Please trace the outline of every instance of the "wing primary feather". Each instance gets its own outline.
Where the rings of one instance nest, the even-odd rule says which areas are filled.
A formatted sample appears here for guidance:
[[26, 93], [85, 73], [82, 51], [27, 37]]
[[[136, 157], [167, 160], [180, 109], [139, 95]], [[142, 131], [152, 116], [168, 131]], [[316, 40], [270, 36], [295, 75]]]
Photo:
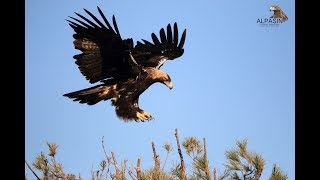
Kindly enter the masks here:
[[146, 40], [142, 39], [142, 40], [145, 44], [150, 46], [154, 46], [155, 45], [150, 42]]
[[99, 7], [97, 7], [100, 14], [106, 24], [110, 31], [113, 31], [111, 32], [115, 33], [112, 27], [108, 21]]
[[174, 47], [177, 47], [178, 41], [178, 29], [176, 21], [174, 24]]
[[142, 45], [144, 44], [139, 41], [137, 41], [137, 46], [144, 46]]
[[78, 27], [73, 24], [69, 23], [70, 27], [73, 27], [71, 28], [76, 29]]
[[114, 14], [112, 18], [113, 22], [113, 23], [115, 30], [119, 36], [121, 40], [121, 36], [119, 31], [118, 28]]
[[178, 46], [179, 49], [182, 49], [184, 45], [186, 36], [186, 28], [183, 32], [180, 42]]
[[167, 29], [167, 40], [169, 44], [172, 44], [172, 31], [171, 26], [172, 25], [168, 24]]
[[65, 20], [68, 21], [70, 26], [73, 27], [77, 28], [81, 27], [83, 27], [78, 24], [69, 20]]
[[106, 28], [102, 22], [95, 16], [89, 11], [85, 9], [84, 9], [86, 13], [90, 15], [102, 28]]
[[74, 13], [86, 21], [91, 25], [96, 28], [100, 28], [100, 27], [85, 17], [77, 13]]
[[[78, 22], [84, 26], [88, 28], [93, 28], [93, 27], [82, 21], [75, 18], [69, 16], [69, 18], [70, 18]], [[70, 20], [69, 22], [71, 22]], [[74, 24], [75, 24], [75, 23], [74, 22]]]
[[161, 46], [161, 44], [159, 40], [155, 34], [153, 32], [151, 35], [153, 41], [156, 46]]
[[166, 45], [167, 43], [167, 41], [165, 33], [164, 28], [161, 28], [160, 32], [160, 36], [162, 44]]

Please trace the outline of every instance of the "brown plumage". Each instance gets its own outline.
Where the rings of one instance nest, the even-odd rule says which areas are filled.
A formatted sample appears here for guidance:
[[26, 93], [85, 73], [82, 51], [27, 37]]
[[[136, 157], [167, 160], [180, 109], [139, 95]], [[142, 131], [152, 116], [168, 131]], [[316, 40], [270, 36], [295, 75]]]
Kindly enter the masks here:
[[281, 18], [283, 22], [287, 21], [288, 19], [288, 17], [286, 15], [278, 5], [274, 5], [270, 7], [270, 11], [272, 11], [275, 13], [270, 17], [273, 18]]
[[181, 56], [184, 52], [183, 46], [186, 38], [186, 29], [183, 32], [179, 43], [178, 28], [175, 22], [172, 30], [170, 23], [167, 27], [167, 35], [163, 27], [160, 31], [160, 41], [154, 33], [150, 34], [154, 43], [144, 40], [142, 44], [139, 40], [135, 46], [132, 39], [122, 39], [114, 16], [112, 17], [113, 29], [112, 27], [98, 6], [98, 11], [102, 18], [105, 24], [104, 24], [90, 12], [85, 9], [85, 12], [96, 22], [93, 22], [85, 17], [77, 13], [81, 20], [71, 17], [70, 18], [75, 21], [67, 20], [75, 32], [74, 36], [74, 47], [83, 52], [74, 56], [80, 71], [90, 83], [102, 82], [101, 84], [85, 89], [63, 95], [85, 104], [93, 105], [103, 100], [107, 100], [111, 99], [113, 107], [115, 106], [117, 116], [126, 121], [134, 120], [137, 121], [144, 121], [153, 119], [152, 115], [139, 108], [139, 97], [151, 84], [159, 82], [165, 84], [168, 88], [172, 89], [172, 83], [169, 75], [158, 69], [168, 60], [172, 60]]

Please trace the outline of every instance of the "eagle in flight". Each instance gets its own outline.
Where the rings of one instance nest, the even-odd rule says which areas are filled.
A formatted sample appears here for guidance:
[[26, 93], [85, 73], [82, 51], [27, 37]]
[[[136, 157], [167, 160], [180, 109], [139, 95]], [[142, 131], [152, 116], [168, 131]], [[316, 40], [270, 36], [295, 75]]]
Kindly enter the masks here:
[[98, 85], [85, 89], [65, 94], [65, 96], [81, 103], [85, 103], [89, 105], [93, 105], [103, 100], [107, 100], [111, 99], [112, 104], [115, 108], [117, 116], [125, 121], [144, 121], [154, 119], [152, 115], [145, 111], [139, 108], [139, 96], [151, 85], [158, 82], [162, 83], [170, 89], [173, 87], [171, 79], [169, 75], [159, 69], [166, 61], [175, 59], [183, 55], [184, 51], [183, 47], [185, 42], [186, 34], [186, 28], [182, 34], [180, 40], [178, 31], [177, 22], [172, 27], [169, 23], [166, 28], [166, 33], [164, 27], [160, 31], [160, 40], [153, 32], [151, 36], [153, 43], [143, 39], [134, 45], [132, 38], [123, 39], [120, 34], [114, 14], [112, 20], [113, 28], [98, 6], [98, 11], [102, 18], [103, 22], [86, 9], [83, 10], [94, 20], [90, 20], [82, 15], [75, 13], [79, 18], [70, 17], [69, 24], [75, 32], [73, 35], [75, 48], [82, 52], [74, 56], [75, 62], [83, 76], [91, 83], [101, 82]]
[[278, 18], [282, 19], [283, 23], [284, 22], [288, 20], [288, 17], [286, 15], [278, 5], [274, 5], [270, 7], [270, 11], [272, 11], [275, 13], [270, 17], [273, 18]]

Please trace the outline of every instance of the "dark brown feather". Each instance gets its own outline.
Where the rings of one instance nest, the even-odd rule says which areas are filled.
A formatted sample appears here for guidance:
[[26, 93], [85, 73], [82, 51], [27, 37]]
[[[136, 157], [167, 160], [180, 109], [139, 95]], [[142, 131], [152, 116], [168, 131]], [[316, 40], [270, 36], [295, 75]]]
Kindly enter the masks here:
[[108, 26], [109, 30], [113, 31], [111, 32], [114, 33], [115, 33], [113, 29], [107, 19], [104, 15], [102, 11], [101, 11], [99, 7], [97, 7], [100, 14], [107, 26]]
[[162, 44], [167, 45], [167, 41], [165, 32], [163, 28], [161, 28], [160, 33], [161, 42]]
[[146, 46], [150, 48], [154, 46], [155, 45], [150, 42], [146, 40], [142, 39], [142, 40], [145, 44]]
[[120, 33], [118, 29], [118, 28], [114, 14], [112, 18], [113, 22], [113, 23], [115, 30], [116, 31], [120, 38], [121, 39]]
[[183, 46], [185, 42], [186, 36], [186, 30], [183, 32], [179, 44], [178, 30], [177, 23], [174, 23], [174, 31], [172, 34], [172, 29], [170, 24], [167, 25], [167, 34], [163, 28], [159, 31], [161, 43], [158, 38], [153, 32], [151, 35], [154, 44], [151, 43], [145, 40], [143, 40], [145, 44], [139, 42], [132, 51], [132, 54], [138, 63], [145, 67], [152, 67], [159, 68], [168, 60], [172, 60], [181, 56], [184, 52]]
[[[84, 22], [78, 19], [72, 17], [68, 17], [78, 22], [84, 26], [88, 28], [92, 28], [93, 27]], [[76, 24], [74, 22], [67, 20], [68, 21], [71, 23]], [[76, 25], [79, 27], [82, 27], [78, 25]]]
[[102, 28], [106, 29], [105, 25], [97, 18], [90, 12], [88, 10], [84, 9], [86, 13], [90, 15]]
[[113, 85], [108, 85], [110, 86], [102, 85], [98, 85], [93, 87], [77, 91], [62, 95], [73, 99], [75, 100], [73, 101], [79, 101], [79, 103], [85, 103], [89, 105], [93, 105], [101, 101], [102, 100], [107, 100], [111, 98], [116, 95], [115, 87], [117, 86]]
[[174, 39], [173, 46], [176, 47], [178, 43], [178, 30], [177, 23], [174, 23]]
[[184, 45], [186, 36], [186, 30], [184, 30], [179, 44], [178, 47], [180, 49], [182, 49]]
[[151, 35], [153, 41], [156, 46], [161, 46], [161, 44], [159, 40], [155, 34], [153, 32]]
[[75, 12], [76, 16], [77, 15], [86, 21], [92, 26], [96, 28], [101, 28], [94, 23], [85, 17]]
[[171, 26], [169, 23], [167, 26], [167, 40], [169, 44], [172, 44], [172, 31]]

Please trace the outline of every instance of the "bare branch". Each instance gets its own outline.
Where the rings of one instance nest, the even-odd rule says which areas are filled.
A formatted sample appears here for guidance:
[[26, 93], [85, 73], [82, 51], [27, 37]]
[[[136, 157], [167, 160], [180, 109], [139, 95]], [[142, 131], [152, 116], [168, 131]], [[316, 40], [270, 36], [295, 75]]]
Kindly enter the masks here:
[[104, 135], [102, 138], [102, 147], [105, 155], [107, 159], [107, 161], [109, 157], [106, 152], [104, 144]]
[[179, 138], [178, 137], [178, 131], [176, 127], [175, 131], [175, 135], [177, 143], [178, 148], [178, 152], [180, 157], [181, 162], [181, 166], [180, 166], [181, 168], [182, 180], [186, 180], [187, 179], [186, 177], [185, 166], [182, 153], [181, 151]]
[[152, 142], [152, 146], [154, 157], [155, 164], [155, 168], [157, 179], [161, 178], [160, 177], [160, 166], [159, 155], [157, 155], [155, 147], [154, 142]]
[[206, 145], [206, 140], [207, 139], [203, 138], [204, 146], [204, 152], [205, 166], [205, 172], [207, 180], [211, 180], [210, 174], [210, 170], [208, 164], [207, 154]]
[[53, 175], [57, 178], [61, 178], [63, 177], [56, 174], [55, 173], [54, 171], [50, 170]]
[[170, 152], [168, 150], [166, 156], [165, 161], [161, 170], [164, 171], [165, 166], [167, 162], [168, 158]]
[[137, 178], [131, 170], [130, 168], [126, 168], [132, 180], [136, 180]]
[[213, 171], [214, 175], [214, 180], [217, 180], [216, 168], [215, 167]]
[[116, 170], [116, 180], [120, 180], [120, 175], [121, 177], [120, 173], [120, 170], [119, 170], [117, 162], [113, 151], [111, 151], [113, 162], [114, 165]]
[[141, 180], [141, 170], [140, 166], [141, 162], [141, 157], [138, 157], [137, 166], [136, 168], [135, 166], [135, 168], [137, 175], [137, 179], [140, 180]]
[[127, 160], [124, 160], [121, 165], [122, 166], [121, 175], [121, 179], [126, 179], [125, 170], [126, 172], [127, 166], [126, 167]]
[[41, 180], [38, 176], [33, 170], [27, 162], [25, 159], [25, 162], [30, 170], [36, 177], [38, 180]]

